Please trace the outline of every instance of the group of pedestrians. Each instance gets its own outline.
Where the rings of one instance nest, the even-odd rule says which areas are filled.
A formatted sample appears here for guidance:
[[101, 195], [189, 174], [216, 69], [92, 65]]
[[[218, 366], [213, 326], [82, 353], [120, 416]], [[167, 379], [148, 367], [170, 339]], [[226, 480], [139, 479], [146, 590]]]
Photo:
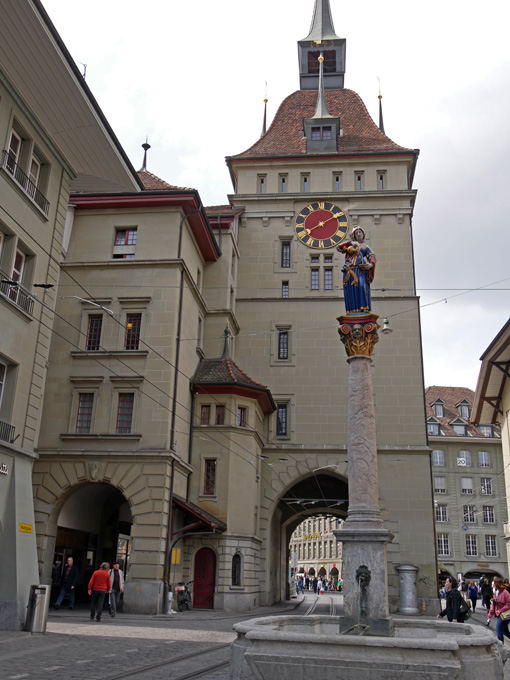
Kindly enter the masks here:
[[332, 578], [328, 580], [326, 577], [310, 577], [300, 573], [297, 578], [297, 591], [303, 595], [305, 590], [309, 590], [319, 594], [326, 591], [342, 591], [342, 582]]
[[[98, 570], [94, 571], [88, 583], [88, 594], [91, 598], [90, 620], [101, 621], [104, 604], [107, 594], [109, 596], [110, 615], [113, 619], [116, 615], [120, 596], [124, 591], [124, 574], [118, 561], [114, 561], [111, 569], [108, 562], [103, 562]], [[78, 568], [74, 563], [73, 557], [68, 557], [67, 565], [64, 569], [60, 581], [60, 590], [59, 595], [53, 607], [58, 610], [66, 596], [68, 597], [70, 610], [74, 609], [75, 599], [75, 592], [79, 574]]]
[[[489, 626], [492, 618], [496, 617], [496, 634], [499, 641], [503, 643], [505, 636], [510, 639], [509, 625], [510, 621], [510, 584], [499, 577], [495, 577], [491, 584], [485, 574], [478, 583], [472, 581], [464, 586], [464, 582], [458, 583], [454, 577], [447, 577], [445, 585], [445, 596], [446, 600], [445, 607], [437, 616], [438, 619], [446, 616], [449, 622], [458, 623], [464, 622], [467, 618], [465, 601], [469, 598], [473, 614], [476, 610], [479, 594], [480, 594], [483, 606], [487, 608], [487, 625]], [[505, 616], [508, 611], [508, 618]]]

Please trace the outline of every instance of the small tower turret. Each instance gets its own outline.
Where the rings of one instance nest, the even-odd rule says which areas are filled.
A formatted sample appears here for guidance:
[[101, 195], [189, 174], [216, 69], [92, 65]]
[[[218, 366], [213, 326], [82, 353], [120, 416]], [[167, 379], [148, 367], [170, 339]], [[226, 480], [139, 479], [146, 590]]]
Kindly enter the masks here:
[[345, 62], [346, 40], [338, 37], [334, 29], [329, 0], [315, 0], [315, 6], [309, 35], [302, 40], [298, 41], [298, 46], [300, 77], [300, 90], [318, 89], [319, 83], [319, 56], [322, 51], [324, 58], [324, 88], [329, 89], [342, 89], [344, 85]]

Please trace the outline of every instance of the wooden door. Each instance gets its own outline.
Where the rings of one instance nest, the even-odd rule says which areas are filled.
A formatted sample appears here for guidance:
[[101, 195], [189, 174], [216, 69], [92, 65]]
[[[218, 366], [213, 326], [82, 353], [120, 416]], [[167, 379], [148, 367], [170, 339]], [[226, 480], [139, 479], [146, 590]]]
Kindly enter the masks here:
[[197, 552], [195, 559], [195, 563], [193, 587], [193, 608], [213, 609], [214, 605], [215, 578], [216, 576], [216, 557], [214, 552], [210, 548], [204, 547]]

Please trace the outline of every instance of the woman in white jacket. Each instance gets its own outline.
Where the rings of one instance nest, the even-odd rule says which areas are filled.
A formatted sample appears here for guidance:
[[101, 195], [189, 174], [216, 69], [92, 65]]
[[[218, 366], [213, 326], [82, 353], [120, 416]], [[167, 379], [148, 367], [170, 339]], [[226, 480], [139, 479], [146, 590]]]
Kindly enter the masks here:
[[111, 585], [109, 598], [110, 604], [110, 616], [114, 618], [117, 612], [117, 607], [120, 594], [124, 592], [124, 575], [120, 567], [119, 561], [115, 561], [112, 568], [109, 573]]

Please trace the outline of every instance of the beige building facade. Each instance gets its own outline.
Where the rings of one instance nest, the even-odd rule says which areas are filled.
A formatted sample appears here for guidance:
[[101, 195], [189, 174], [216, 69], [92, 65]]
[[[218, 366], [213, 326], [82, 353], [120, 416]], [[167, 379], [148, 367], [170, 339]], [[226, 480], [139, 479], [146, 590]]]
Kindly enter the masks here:
[[475, 396], [472, 390], [465, 388], [431, 386], [425, 392], [427, 411], [427, 425], [429, 432], [429, 443], [432, 448], [432, 466], [438, 559], [438, 572], [442, 583], [448, 575], [457, 577], [461, 573], [466, 580], [478, 580], [482, 574], [507, 577], [508, 571], [505, 546], [502, 536], [507, 514], [504, 492], [504, 467], [499, 426], [488, 423], [476, 426], [470, 421]]
[[[348, 511], [347, 422], [348, 365], [337, 331], [337, 317], [343, 313], [343, 256], [334, 248], [358, 223], [378, 260], [371, 294], [374, 314], [391, 319], [392, 333], [381, 336], [372, 363], [376, 410], [380, 505], [384, 521], [393, 537], [387, 549], [390, 610], [399, 609], [399, 564], [418, 567], [418, 598], [432, 606], [437, 598], [433, 500], [425, 418], [418, 298], [415, 293], [411, 232], [416, 193], [412, 181], [419, 152], [395, 144], [372, 120], [359, 96], [343, 87], [345, 42], [335, 36], [328, 2], [317, 0], [309, 39], [300, 42], [301, 88], [281, 104], [270, 128], [249, 150], [226, 159], [234, 186], [228, 205], [203, 209], [198, 191], [168, 185], [144, 169], [138, 173], [143, 192], [82, 186], [71, 195], [67, 223], [68, 244], [62, 257], [59, 295], [47, 369], [45, 398], [33, 480], [39, 564], [44, 583], [55, 582], [66, 556], [73, 555], [80, 568], [79, 593], [84, 601], [87, 576], [102, 560], [120, 559], [127, 575], [124, 610], [156, 614], [165, 610], [168, 589], [181, 580], [192, 581], [194, 606], [236, 611], [273, 603], [287, 596], [291, 535], [302, 522], [323, 516], [343, 521]], [[317, 45], [328, 40], [327, 69], [319, 79]], [[308, 234], [303, 224], [310, 214], [319, 220]]]
[[[96, 189], [140, 190], [140, 182], [51, 24], [40, 3], [6, 1], [0, 7], [0, 138], [3, 144], [0, 170], [0, 477], [0, 629], [20, 629], [25, 621], [29, 587], [40, 583], [40, 574], [37, 568], [36, 531], [31, 478], [41, 424], [42, 403], [46, 380], [62, 252], [65, 246], [68, 203], [71, 188], [79, 189], [85, 184]], [[26, 48], [26, 35], [30, 35], [30, 52]]]
[[302, 574], [311, 578], [315, 576], [325, 578], [336, 585], [342, 578], [342, 542], [336, 541], [333, 531], [341, 528], [342, 522], [335, 517], [325, 516], [306, 520], [301, 523], [291, 535], [290, 544], [290, 564], [293, 575]]

